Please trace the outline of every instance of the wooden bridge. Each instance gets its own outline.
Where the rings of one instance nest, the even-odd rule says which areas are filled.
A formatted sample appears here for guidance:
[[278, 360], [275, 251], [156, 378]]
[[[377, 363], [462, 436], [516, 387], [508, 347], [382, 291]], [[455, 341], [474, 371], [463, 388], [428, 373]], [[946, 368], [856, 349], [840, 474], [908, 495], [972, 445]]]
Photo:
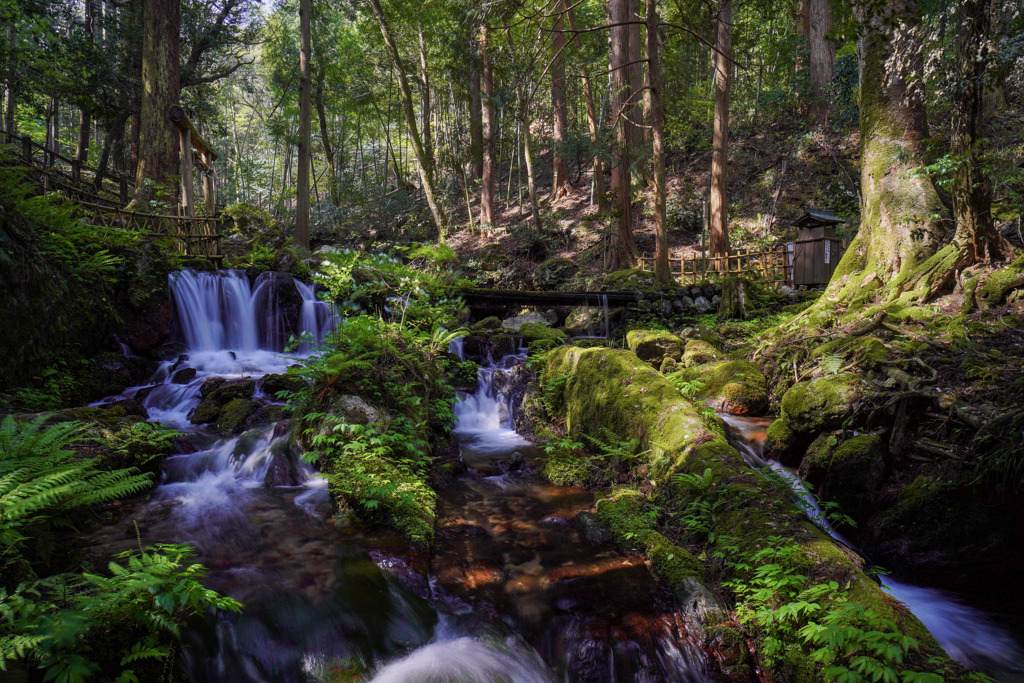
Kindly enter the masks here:
[[[70, 158], [35, 142], [28, 136], [16, 136], [0, 130], [0, 141], [12, 145], [15, 154], [28, 170], [28, 176], [46, 192], [59, 191], [73, 202], [80, 217], [97, 226], [127, 230], [147, 236], [172, 238], [178, 251], [191, 256], [205, 256], [217, 262], [222, 258], [220, 251], [220, 228], [225, 219], [215, 204], [211, 162], [216, 156], [178, 107], [171, 109], [170, 118], [182, 133], [183, 171], [182, 179], [184, 203], [178, 206], [176, 214], [158, 214], [141, 212], [125, 209], [135, 194], [135, 183], [124, 174], [94, 168], [74, 158]], [[204, 185], [207, 215], [197, 216], [192, 198], [192, 149], [202, 145], [199, 167], [205, 172]]]

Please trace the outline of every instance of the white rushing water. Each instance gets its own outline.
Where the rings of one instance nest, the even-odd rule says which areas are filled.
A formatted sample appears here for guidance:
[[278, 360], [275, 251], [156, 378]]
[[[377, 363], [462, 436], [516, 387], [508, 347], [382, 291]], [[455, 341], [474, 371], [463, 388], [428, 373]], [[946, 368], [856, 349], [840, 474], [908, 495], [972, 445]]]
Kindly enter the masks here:
[[460, 396], [454, 408], [455, 420], [454, 431], [464, 445], [481, 454], [496, 453], [528, 445], [529, 441], [515, 431], [510, 405], [511, 399], [505, 379], [525, 360], [525, 356], [512, 355], [495, 362], [490, 360], [479, 368], [477, 388], [473, 393]]
[[[1024, 682], [1024, 649], [1009, 632], [998, 624], [986, 613], [965, 603], [961, 598], [952, 592], [936, 588], [915, 586], [887, 576], [882, 579], [882, 588], [900, 601], [924, 624], [950, 657], [963, 665], [981, 670], [1005, 682]], [[732, 431], [741, 437], [736, 446], [749, 466], [772, 469], [787, 484], [810, 519], [837, 541], [856, 551], [857, 547], [836, 530], [828, 520], [817, 499], [808, 489], [797, 473], [772, 460], [764, 459], [761, 450], [762, 444], [749, 441], [745, 435], [751, 431], [752, 423], [745, 418], [720, 414]]]

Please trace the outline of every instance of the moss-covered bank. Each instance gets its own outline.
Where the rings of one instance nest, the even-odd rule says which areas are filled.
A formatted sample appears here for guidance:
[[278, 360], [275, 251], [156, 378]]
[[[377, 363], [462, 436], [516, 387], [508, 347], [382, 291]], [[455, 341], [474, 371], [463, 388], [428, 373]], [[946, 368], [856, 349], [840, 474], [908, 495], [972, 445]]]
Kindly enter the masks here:
[[[915, 637], [926, 653], [941, 654], [941, 649], [922, 624], [878, 588], [878, 584], [864, 573], [861, 560], [846, 549], [838, 546], [794, 505], [783, 488], [778, 488], [760, 472], [747, 467], [734, 447], [706, 428], [694, 406], [680, 395], [670, 382], [629, 351], [571, 347], [555, 349], [547, 355], [543, 373], [548, 406], [565, 417], [571, 436], [602, 436], [609, 430], [621, 439], [640, 438], [649, 449], [643, 461], [634, 465], [652, 486], [645, 500], [663, 506], [656, 532], [667, 538], [665, 543], [681, 545], [671, 539], [694, 540], [683, 526], [675, 521], [700, 494], [681, 475], [707, 478], [703, 485], [704, 491], [714, 491], [713, 514], [706, 516], [707, 534], [685, 558], [683, 570], [674, 565], [670, 570], [710, 582], [706, 565], [698, 575], [698, 565], [689, 561], [692, 556], [712, 557], [716, 552], [753, 555], [773, 543], [796, 544], [800, 552], [780, 562], [785, 569], [802, 572], [813, 583], [832, 581], [847, 587], [849, 599], [868, 607], [895, 624], [901, 632]], [[614, 506], [601, 517], [618, 543], [626, 549], [643, 551], [656, 567], [662, 542], [634, 522], [636, 516], [619, 514], [625, 493], [597, 507]], [[642, 502], [634, 492], [630, 495], [634, 507]], [[671, 584], [678, 582], [674, 574], [664, 577]]]

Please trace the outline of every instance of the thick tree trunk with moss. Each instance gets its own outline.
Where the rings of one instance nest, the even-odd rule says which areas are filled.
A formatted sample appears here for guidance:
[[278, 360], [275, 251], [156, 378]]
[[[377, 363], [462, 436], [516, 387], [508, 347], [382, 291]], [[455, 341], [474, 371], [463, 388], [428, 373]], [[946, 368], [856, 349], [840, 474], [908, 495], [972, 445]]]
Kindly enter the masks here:
[[664, 111], [662, 97], [658, 32], [659, 16], [657, 10], [657, 0], [646, 0], [646, 31], [647, 35], [646, 56], [648, 62], [647, 107], [650, 115], [653, 150], [653, 205], [656, 243], [655, 260], [655, 279], [660, 282], [668, 282], [672, 280], [669, 258], [666, 207], [666, 184], [664, 154]]
[[[838, 267], [819, 305], [863, 303], [876, 299], [887, 300], [903, 298], [920, 301], [930, 296], [938, 269], [933, 261], [946, 234], [943, 216], [945, 210], [930, 179], [923, 173], [922, 142], [927, 136], [923, 94], [920, 85], [921, 70], [919, 40], [915, 31], [919, 19], [916, 0], [901, 0], [880, 7], [874, 4], [857, 8], [862, 31], [859, 48], [860, 96], [861, 191], [862, 197], [860, 230]], [[902, 59], [890, 59], [895, 51]]]
[[628, 69], [630, 28], [628, 22], [632, 21], [632, 5], [630, 0], [608, 0], [608, 11], [610, 28], [610, 77], [612, 90], [610, 96], [615, 139], [611, 172], [611, 188], [614, 195], [613, 215], [616, 225], [609, 232], [609, 250], [608, 269], [615, 270], [633, 267], [636, 256], [631, 210], [632, 184], [630, 169], [631, 163], [631, 136], [628, 118], [631, 105], [631, 86]]
[[713, 147], [710, 201], [710, 250], [712, 255], [719, 256], [728, 254], [730, 248], [728, 226], [728, 149], [730, 68], [732, 19], [732, 0], [721, 0], [718, 21], [716, 47], [714, 54], [715, 72], [715, 103], [713, 129]]
[[178, 105], [180, 92], [179, 65], [180, 0], [145, 0], [143, 4], [141, 66], [142, 94], [138, 128], [138, 162], [136, 170], [136, 200], [147, 201], [159, 196], [172, 205], [177, 197], [177, 178], [179, 174], [179, 134], [167, 115], [170, 107]]
[[494, 221], [494, 200], [496, 169], [495, 138], [496, 128], [496, 115], [493, 97], [494, 93], [493, 73], [487, 43], [487, 25], [480, 25], [479, 45], [482, 67], [481, 88], [482, 110], [482, 143], [483, 147], [482, 170], [482, 180], [480, 198], [480, 221], [482, 226], [491, 227]]

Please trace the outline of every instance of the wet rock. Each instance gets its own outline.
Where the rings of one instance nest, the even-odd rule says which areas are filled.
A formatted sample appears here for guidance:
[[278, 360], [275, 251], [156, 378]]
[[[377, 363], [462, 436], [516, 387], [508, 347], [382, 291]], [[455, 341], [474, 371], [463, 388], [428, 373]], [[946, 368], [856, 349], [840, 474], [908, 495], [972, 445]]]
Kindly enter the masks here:
[[541, 290], [552, 289], [567, 282], [573, 278], [578, 271], [578, 267], [572, 260], [561, 258], [556, 258], [545, 261], [538, 266], [534, 272], [533, 279], [534, 285]]
[[[224, 404], [232, 400], [240, 398], [251, 398], [254, 394], [256, 386], [256, 382], [252, 380], [241, 379], [224, 381], [214, 389], [208, 393], [206, 397], [218, 403]], [[202, 386], [205, 387], [206, 383]]]
[[[687, 368], [681, 376], [687, 380], [699, 380], [702, 386], [696, 393], [696, 397], [702, 399], [718, 411], [736, 415], [760, 415], [767, 411], [768, 405], [767, 381], [758, 367], [751, 362], [738, 360], [732, 361], [727, 360], [704, 364]], [[691, 344], [703, 344], [698, 340], [692, 340], [688, 344], [688, 353]]]
[[586, 539], [591, 543], [596, 544], [607, 543], [610, 539], [608, 532], [602, 525], [595, 514], [585, 510], [578, 513], [574, 519], [576, 526]]
[[485, 318], [484, 318], [474, 324], [471, 329], [476, 332], [500, 329], [502, 326], [502, 320], [496, 316], [490, 316]]
[[676, 298], [672, 303], [673, 309], [678, 312], [682, 312], [686, 311], [690, 307], [680, 298]]
[[850, 411], [864, 394], [864, 382], [856, 374], [845, 373], [837, 375], [817, 378], [794, 385], [782, 396], [780, 416], [769, 428], [765, 445], [767, 455], [789, 465], [797, 465], [805, 450], [818, 434], [839, 427]]
[[525, 459], [522, 453], [518, 451], [515, 451], [507, 458], [499, 460], [497, 464], [503, 472], [512, 472], [522, 469], [525, 464]]
[[141, 388], [131, 397], [140, 403], [144, 403], [145, 399], [149, 396], [158, 385], [152, 385]]
[[566, 337], [565, 333], [560, 330], [550, 327], [546, 324], [541, 324], [529, 322], [522, 324], [519, 328], [519, 335], [524, 345], [528, 345], [532, 342], [540, 340], [550, 340], [557, 344], [564, 343]]
[[306, 389], [308, 385], [304, 379], [293, 375], [281, 374], [269, 374], [257, 381], [257, 387], [268, 396], [276, 400], [276, 394], [281, 391], [296, 392]]
[[124, 399], [101, 404], [100, 403], [97, 407], [105, 412], [111, 417], [139, 417], [145, 420], [149, 418], [148, 412], [141, 402], [134, 399]]
[[211, 377], [203, 382], [200, 388], [200, 396], [204, 398], [208, 397], [211, 393], [226, 382], [225, 378], [217, 377]]
[[222, 432], [227, 433], [236, 433], [242, 430], [248, 418], [259, 409], [259, 404], [251, 399], [241, 398], [237, 398], [230, 401], [221, 408], [216, 423], [217, 428]]
[[143, 354], [159, 348], [168, 338], [170, 334], [173, 316], [173, 308], [169, 298], [165, 294], [155, 298], [155, 302], [140, 311], [130, 309], [124, 320], [123, 333], [125, 342], [137, 353]]
[[349, 423], [363, 425], [381, 423], [385, 413], [371, 405], [362, 398], [354, 395], [342, 395], [334, 399], [330, 407], [330, 413], [343, 418]]
[[525, 314], [506, 319], [501, 322], [501, 327], [507, 329], [513, 330], [518, 332], [524, 324], [531, 323], [544, 326], [548, 325], [548, 321], [542, 313], [532, 311]]
[[283, 405], [260, 405], [259, 409], [252, 414], [246, 421], [244, 425], [244, 429], [249, 429], [257, 426], [274, 423], [283, 422], [288, 423], [287, 416], [290, 414], [288, 409]]
[[711, 303], [706, 297], [702, 296], [697, 296], [694, 302], [694, 307], [699, 314], [704, 314], [711, 310], [714, 308]]
[[171, 382], [177, 384], [187, 384], [195, 378], [197, 371], [195, 368], [182, 368], [173, 373], [171, 378]]
[[842, 440], [830, 433], [819, 435], [809, 448], [800, 465], [800, 477], [817, 486], [820, 497], [837, 502], [844, 513], [862, 519], [872, 511], [872, 496], [881, 486], [885, 471], [885, 445], [878, 434], [865, 434]]
[[667, 299], [661, 299], [656, 303], [657, 309], [659, 314], [665, 317], [672, 315], [673, 311], [673, 303]]
[[272, 444], [270, 449], [271, 457], [267, 472], [264, 478], [264, 486], [270, 488], [281, 486], [297, 486], [300, 482], [300, 475], [297, 465], [289, 452], [287, 439], [279, 439]]
[[260, 274], [254, 286], [254, 300], [255, 316], [258, 323], [258, 332], [261, 348], [283, 349], [290, 337], [297, 335], [300, 329], [301, 311], [303, 302], [301, 294], [295, 284], [294, 278], [289, 273], [269, 271]]
[[210, 399], [205, 399], [197, 405], [188, 418], [192, 424], [207, 424], [215, 422], [220, 417], [221, 405], [217, 402]]

